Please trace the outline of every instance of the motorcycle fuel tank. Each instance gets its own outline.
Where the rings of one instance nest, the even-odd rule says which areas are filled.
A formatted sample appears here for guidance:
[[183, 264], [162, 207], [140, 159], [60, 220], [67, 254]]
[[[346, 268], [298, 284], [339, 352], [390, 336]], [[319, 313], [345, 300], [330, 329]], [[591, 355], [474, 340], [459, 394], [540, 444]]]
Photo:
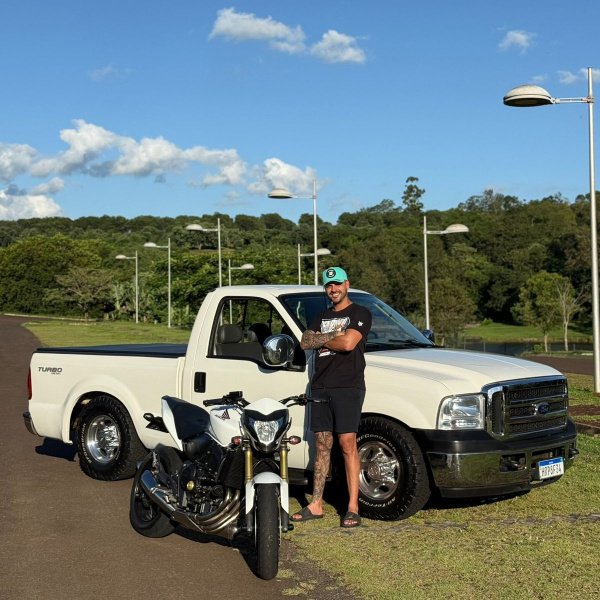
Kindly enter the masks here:
[[210, 426], [211, 434], [224, 445], [230, 444], [232, 437], [241, 435], [240, 424], [240, 412], [235, 407], [229, 406], [220, 406], [210, 410]]

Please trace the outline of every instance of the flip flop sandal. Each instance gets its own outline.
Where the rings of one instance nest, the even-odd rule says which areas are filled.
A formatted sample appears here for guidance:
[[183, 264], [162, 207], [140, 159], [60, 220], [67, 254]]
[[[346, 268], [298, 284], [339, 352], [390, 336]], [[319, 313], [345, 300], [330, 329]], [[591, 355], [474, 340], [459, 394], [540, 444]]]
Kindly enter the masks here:
[[341, 519], [340, 526], [344, 528], [351, 528], [356, 527], [361, 525], [361, 518], [359, 514], [352, 512], [347, 512], [343, 518]]
[[293, 522], [300, 522], [314, 520], [323, 518], [323, 514], [319, 515], [313, 514], [307, 506], [300, 511], [293, 514], [290, 520]]

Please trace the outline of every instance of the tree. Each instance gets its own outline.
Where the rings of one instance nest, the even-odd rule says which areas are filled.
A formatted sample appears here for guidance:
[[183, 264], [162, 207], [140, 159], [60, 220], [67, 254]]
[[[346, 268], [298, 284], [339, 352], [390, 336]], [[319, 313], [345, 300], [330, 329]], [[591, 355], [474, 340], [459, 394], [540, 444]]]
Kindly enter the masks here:
[[459, 334], [474, 317], [475, 304], [466, 291], [464, 286], [454, 279], [446, 277], [432, 282], [430, 295], [433, 319], [436, 328], [452, 345], [457, 346]]
[[406, 185], [402, 197], [402, 201], [404, 205], [404, 211], [417, 215], [421, 213], [423, 209], [423, 204], [420, 199], [426, 191], [418, 186], [417, 183], [420, 180], [416, 177], [408, 177], [406, 180]]
[[564, 350], [568, 352], [568, 328], [571, 320], [581, 309], [585, 294], [582, 289], [577, 295], [574, 288], [568, 278], [562, 277], [560, 281], [557, 280], [556, 288], [557, 290], [557, 295], [562, 317], [563, 329]]
[[105, 270], [75, 266], [70, 268], [66, 274], [56, 276], [57, 281], [63, 289], [53, 290], [48, 294], [52, 299], [57, 297], [67, 304], [74, 304], [81, 309], [86, 319], [90, 316], [92, 310], [100, 312], [110, 303], [113, 292], [113, 274]]
[[[37, 236], [22, 238], [2, 251], [0, 255], [0, 307], [4, 310], [11, 310], [35, 314], [36, 312], [47, 313], [48, 307], [45, 302], [46, 291], [60, 287], [55, 276], [67, 273], [70, 267], [77, 266], [98, 267], [100, 262], [97, 252], [98, 244], [87, 241], [74, 241], [63, 235], [57, 235], [50, 237]], [[63, 307], [57, 306], [59, 312]]]
[[548, 336], [551, 329], [561, 323], [562, 315], [558, 295], [558, 287], [565, 279], [557, 273], [549, 273], [545, 271], [541, 271], [529, 278], [521, 289], [519, 295], [519, 301], [513, 308], [513, 316], [520, 322], [536, 327], [541, 330], [544, 337], [544, 350], [548, 352]]

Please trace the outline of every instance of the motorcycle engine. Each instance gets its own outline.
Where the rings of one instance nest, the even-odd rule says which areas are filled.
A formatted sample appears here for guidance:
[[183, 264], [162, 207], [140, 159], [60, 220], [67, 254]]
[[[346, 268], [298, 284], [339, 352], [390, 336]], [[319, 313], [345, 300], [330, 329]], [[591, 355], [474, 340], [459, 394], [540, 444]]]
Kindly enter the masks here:
[[217, 480], [220, 468], [225, 456], [225, 450], [211, 439], [209, 443], [203, 444], [203, 452], [192, 460], [184, 462], [179, 475], [179, 503], [183, 508], [200, 515], [209, 514], [217, 509], [224, 497], [225, 489]]

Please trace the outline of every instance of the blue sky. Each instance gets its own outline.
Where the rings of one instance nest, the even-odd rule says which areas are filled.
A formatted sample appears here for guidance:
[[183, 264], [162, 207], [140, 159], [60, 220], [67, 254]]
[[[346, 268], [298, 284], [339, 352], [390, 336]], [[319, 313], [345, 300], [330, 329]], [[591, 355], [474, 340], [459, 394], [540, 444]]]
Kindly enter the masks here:
[[0, 6], [1, 87], [0, 100], [0, 220], [50, 216], [139, 215], [172, 216], [220, 213], [256, 215], [275, 212], [294, 221], [313, 210], [310, 200], [270, 200], [265, 196], [271, 188], [284, 186], [300, 195], [311, 193], [313, 180], [318, 181], [318, 216], [333, 223], [341, 213], [375, 205], [386, 197], [400, 204], [407, 177], [418, 177], [425, 209], [448, 209], [489, 188], [530, 200], [561, 192], [569, 201], [588, 190], [588, 114], [585, 104], [565, 104], [533, 109], [507, 108], [501, 102], [505, 92], [516, 85], [535, 81], [556, 97], [583, 97], [587, 95], [586, 67], [593, 67], [595, 89], [600, 83], [599, 37], [600, 5], [597, 0], [504, 2], [432, 0], [423, 2], [332, 0], [214, 2], [210, 0], [59, 0], [4, 0]]

